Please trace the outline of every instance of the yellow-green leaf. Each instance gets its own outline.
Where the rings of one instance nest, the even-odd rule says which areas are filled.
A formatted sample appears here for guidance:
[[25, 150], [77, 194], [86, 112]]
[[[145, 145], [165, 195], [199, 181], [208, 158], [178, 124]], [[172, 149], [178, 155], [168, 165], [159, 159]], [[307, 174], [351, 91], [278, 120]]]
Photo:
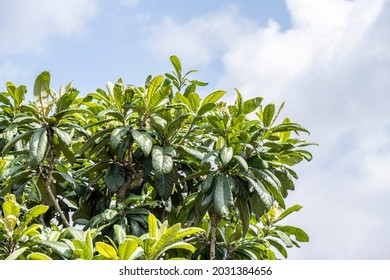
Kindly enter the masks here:
[[109, 259], [114, 260], [118, 259], [117, 253], [115, 249], [110, 245], [103, 242], [97, 242], [95, 246], [96, 246], [96, 251], [97, 249], [98, 253]]

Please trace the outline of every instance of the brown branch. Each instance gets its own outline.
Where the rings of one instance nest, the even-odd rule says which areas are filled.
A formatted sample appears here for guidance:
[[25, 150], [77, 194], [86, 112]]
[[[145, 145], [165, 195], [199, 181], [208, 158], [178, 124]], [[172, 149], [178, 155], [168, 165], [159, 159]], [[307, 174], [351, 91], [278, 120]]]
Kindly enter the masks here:
[[61, 208], [58, 202], [51, 189], [51, 185], [53, 177], [53, 173], [55, 168], [55, 161], [56, 153], [55, 149], [53, 136], [53, 132], [49, 126], [46, 126], [47, 135], [48, 139], [49, 147], [49, 155], [50, 153], [49, 164], [47, 174], [43, 175], [44, 181], [44, 186], [45, 190], [53, 204], [60, 217], [62, 222], [65, 227], [71, 227]]

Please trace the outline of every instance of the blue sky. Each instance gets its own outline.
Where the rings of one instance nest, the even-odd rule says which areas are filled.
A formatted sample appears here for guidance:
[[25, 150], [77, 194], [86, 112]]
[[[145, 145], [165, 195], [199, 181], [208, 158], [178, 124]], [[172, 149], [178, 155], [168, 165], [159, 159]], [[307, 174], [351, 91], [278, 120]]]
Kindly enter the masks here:
[[312, 132], [308, 139], [321, 145], [313, 150], [315, 160], [298, 168], [297, 190], [286, 200], [289, 205], [298, 203], [304, 206], [300, 213], [290, 218], [289, 223], [305, 228], [310, 235], [312, 241], [299, 249], [290, 250], [290, 259], [390, 259], [390, 224], [388, 216], [390, 209], [390, 114], [387, 108], [390, 103], [390, 0], [346, 0], [200, 1], [119, 0], [115, 1], [91, 0], [35, 0], [1, 0], [0, 5], [0, 88], [4, 91], [7, 80], [26, 85], [31, 89], [36, 76], [43, 70], [50, 70], [52, 77], [52, 86], [55, 90], [71, 81], [85, 94], [121, 77], [128, 83], [142, 85], [147, 75], [164, 73], [170, 70], [169, 55], [177, 54], [186, 69], [199, 69], [196, 78], [210, 83], [208, 90], [225, 89], [234, 94], [233, 88], [239, 88], [245, 98], [261, 96], [268, 102], [280, 103], [286, 101], [284, 114], [308, 128]]

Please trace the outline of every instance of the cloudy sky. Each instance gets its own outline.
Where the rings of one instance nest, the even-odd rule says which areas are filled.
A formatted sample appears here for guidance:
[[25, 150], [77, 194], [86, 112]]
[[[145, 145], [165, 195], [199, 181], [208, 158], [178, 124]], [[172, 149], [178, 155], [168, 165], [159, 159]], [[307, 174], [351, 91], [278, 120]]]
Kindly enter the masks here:
[[313, 162], [301, 164], [297, 169], [300, 179], [296, 182], [297, 190], [286, 200], [289, 205], [300, 203], [304, 208], [287, 222], [305, 229], [311, 237], [311, 242], [289, 252], [289, 259], [390, 259], [390, 110], [386, 109], [390, 104], [390, 0], [262, 0], [258, 1], [238, 0], [189, 1], [129, 0], [108, 1], [98, 0], [0, 0], [0, 88], [4, 91], [7, 80], [26, 85], [31, 89], [36, 76], [43, 70], [50, 70], [52, 77], [52, 87], [56, 89], [70, 81], [85, 94], [105, 85], [105, 81], [115, 81], [121, 76], [126, 83], [142, 85], [147, 75], [164, 73], [170, 70], [169, 55], [177, 54], [186, 69], [199, 69], [196, 79], [210, 82], [208, 90], [227, 89], [233, 97], [235, 87], [240, 89], [245, 98], [261, 96], [269, 103], [279, 104], [286, 100], [284, 114], [309, 129], [311, 133], [307, 140], [318, 142], [320, 146], [313, 149], [314, 157]]

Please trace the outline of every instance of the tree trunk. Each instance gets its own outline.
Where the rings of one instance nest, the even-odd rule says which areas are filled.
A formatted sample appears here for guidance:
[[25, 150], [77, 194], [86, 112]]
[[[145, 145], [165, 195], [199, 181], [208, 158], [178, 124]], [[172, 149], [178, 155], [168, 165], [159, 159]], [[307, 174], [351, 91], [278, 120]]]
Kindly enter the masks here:
[[48, 125], [46, 128], [47, 132], [49, 147], [50, 158], [49, 161], [49, 165], [48, 169], [47, 174], [43, 175], [44, 181], [44, 187], [54, 206], [54, 207], [60, 216], [62, 222], [65, 227], [70, 227], [70, 225], [58, 203], [58, 202], [51, 189], [51, 185], [53, 173], [55, 168], [55, 161], [56, 153], [54, 145], [53, 136], [53, 132]]
[[210, 247], [210, 260], [215, 260], [216, 258], [216, 241], [217, 243], [216, 233], [217, 227], [220, 219], [214, 209], [212, 209], [210, 213], [211, 228]]

